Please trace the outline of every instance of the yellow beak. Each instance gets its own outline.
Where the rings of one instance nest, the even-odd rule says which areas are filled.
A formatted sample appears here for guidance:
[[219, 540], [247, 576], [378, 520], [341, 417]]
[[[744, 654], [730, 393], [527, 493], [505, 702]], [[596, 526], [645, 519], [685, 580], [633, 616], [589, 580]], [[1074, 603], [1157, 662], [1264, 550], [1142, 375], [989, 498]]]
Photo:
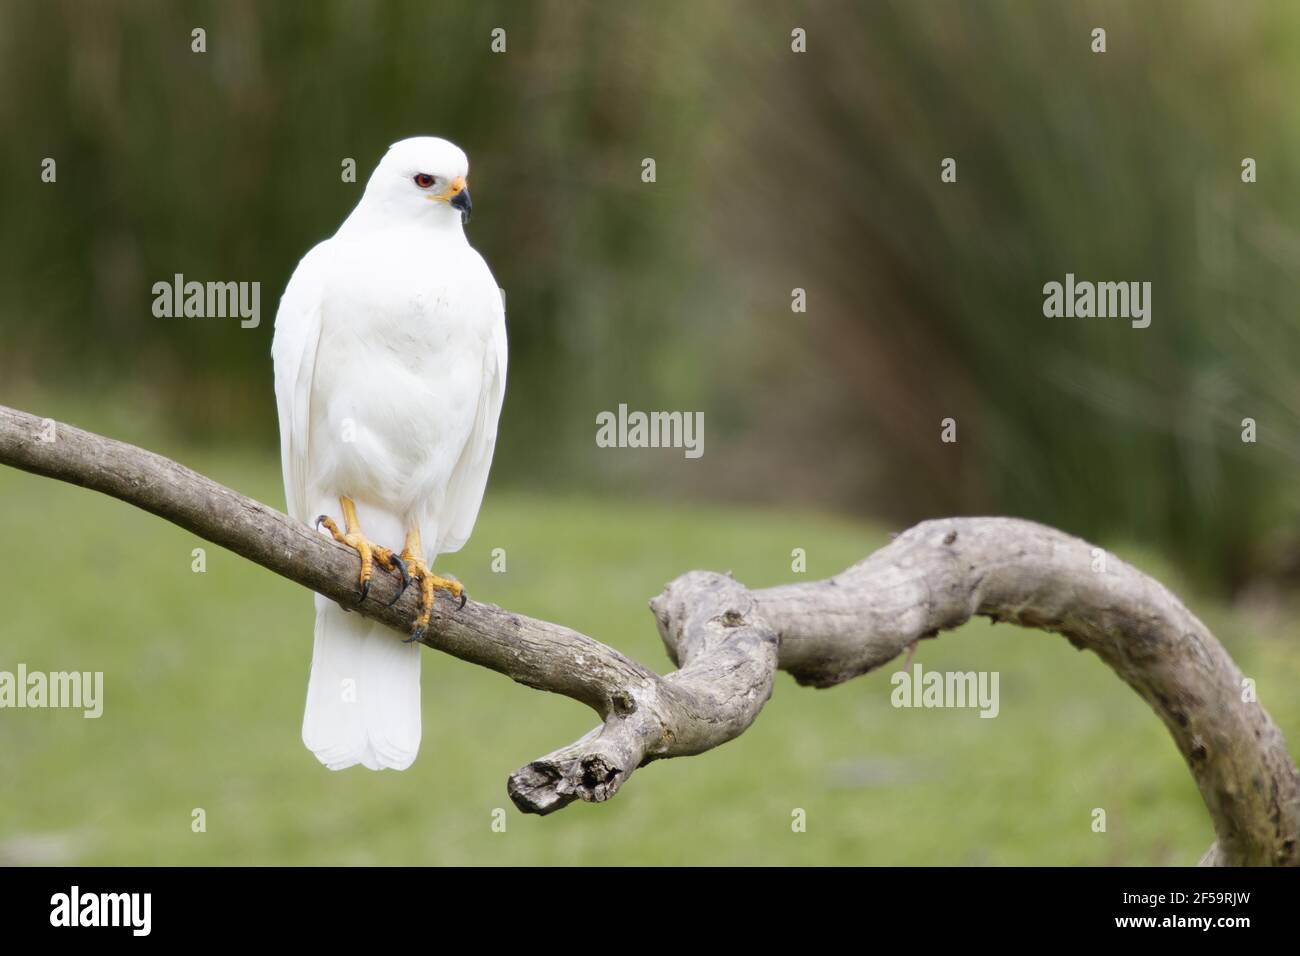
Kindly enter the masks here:
[[443, 201], [449, 202], [455, 197], [467, 189], [467, 183], [465, 178], [461, 176], [457, 176], [451, 182], [447, 190], [440, 194], [436, 194], [433, 198]]

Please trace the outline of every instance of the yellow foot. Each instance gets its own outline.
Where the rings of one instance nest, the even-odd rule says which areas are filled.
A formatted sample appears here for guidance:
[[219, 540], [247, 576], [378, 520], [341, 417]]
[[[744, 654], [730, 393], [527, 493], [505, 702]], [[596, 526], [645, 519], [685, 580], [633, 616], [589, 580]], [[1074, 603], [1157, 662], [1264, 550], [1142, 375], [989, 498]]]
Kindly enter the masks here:
[[420, 555], [422, 553], [418, 529], [408, 533], [406, 544], [401, 555], [395, 559], [403, 570], [403, 587], [391, 603], [395, 603], [407, 586], [417, 581], [420, 589], [420, 612], [413, 625], [411, 635], [404, 643], [409, 643], [419, 640], [426, 630], [435, 601], [435, 590], [445, 590], [455, 599], [459, 599], [458, 609], [463, 609], [468, 598], [463, 587], [457, 580], [436, 575]]
[[354, 504], [350, 498], [344, 497], [340, 499], [347, 530], [342, 532], [328, 515], [322, 515], [316, 519], [316, 527], [324, 526], [336, 540], [358, 551], [361, 563], [359, 582], [360, 590], [357, 606], [364, 602], [369, 592], [375, 563], [387, 570], [401, 572], [404, 582], [408, 581], [406, 569], [402, 565], [402, 561], [392, 550], [368, 541], [361, 532]]

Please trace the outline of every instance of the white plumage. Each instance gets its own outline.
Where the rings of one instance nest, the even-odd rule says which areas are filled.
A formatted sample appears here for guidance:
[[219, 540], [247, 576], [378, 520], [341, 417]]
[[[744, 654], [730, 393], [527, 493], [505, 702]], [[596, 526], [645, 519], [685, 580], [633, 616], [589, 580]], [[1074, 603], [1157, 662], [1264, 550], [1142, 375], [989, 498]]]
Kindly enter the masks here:
[[[319, 515], [339, 516], [341, 497], [353, 499], [365, 539], [397, 552], [409, 531], [418, 530], [426, 563], [462, 547], [472, 531], [486, 486], [504, 392], [507, 353], [503, 304], [494, 278], [464, 235], [462, 210], [468, 211], [465, 153], [444, 139], [416, 138], [394, 144], [375, 170], [357, 207], [334, 236], [311, 249], [296, 269], [280, 302], [272, 348], [286, 496], [290, 516], [310, 524]], [[331, 770], [359, 763], [372, 769], [409, 767], [420, 744], [420, 644], [404, 644], [398, 635], [317, 595], [314, 651], [303, 726], [303, 742]]]

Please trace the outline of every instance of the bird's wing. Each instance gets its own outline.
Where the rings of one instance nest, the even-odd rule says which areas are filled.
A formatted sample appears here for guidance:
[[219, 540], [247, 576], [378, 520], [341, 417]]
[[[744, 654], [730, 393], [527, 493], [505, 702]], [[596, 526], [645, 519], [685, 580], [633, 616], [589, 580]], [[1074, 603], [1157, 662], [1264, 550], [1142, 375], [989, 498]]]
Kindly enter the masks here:
[[437, 554], [458, 551], [470, 537], [483, 498], [494, 451], [500, 413], [503, 405], [507, 367], [507, 343], [503, 304], [493, 282], [493, 319], [491, 337], [485, 355], [481, 390], [474, 424], [465, 447], [451, 475], [439, 524]]
[[328, 256], [325, 243], [320, 243], [303, 258], [294, 272], [282, 297], [276, 318], [272, 350], [276, 395], [280, 427], [283, 476], [288, 514], [298, 520], [307, 523], [310, 504], [307, 493], [309, 419], [313, 378], [320, 335], [325, 266]]

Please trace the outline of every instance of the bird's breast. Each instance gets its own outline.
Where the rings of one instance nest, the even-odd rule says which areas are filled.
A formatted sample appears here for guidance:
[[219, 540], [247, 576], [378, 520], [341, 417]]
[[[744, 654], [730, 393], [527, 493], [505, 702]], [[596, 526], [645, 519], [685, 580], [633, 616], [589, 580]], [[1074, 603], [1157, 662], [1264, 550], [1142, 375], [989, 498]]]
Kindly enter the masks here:
[[339, 294], [325, 296], [312, 400], [312, 469], [318, 482], [401, 511], [440, 496], [471, 433], [483, 384], [484, 360], [491, 329], [483, 320], [482, 286], [439, 266], [411, 262], [409, 257], [397, 256], [398, 262], [348, 275], [348, 269], [337, 271]]

